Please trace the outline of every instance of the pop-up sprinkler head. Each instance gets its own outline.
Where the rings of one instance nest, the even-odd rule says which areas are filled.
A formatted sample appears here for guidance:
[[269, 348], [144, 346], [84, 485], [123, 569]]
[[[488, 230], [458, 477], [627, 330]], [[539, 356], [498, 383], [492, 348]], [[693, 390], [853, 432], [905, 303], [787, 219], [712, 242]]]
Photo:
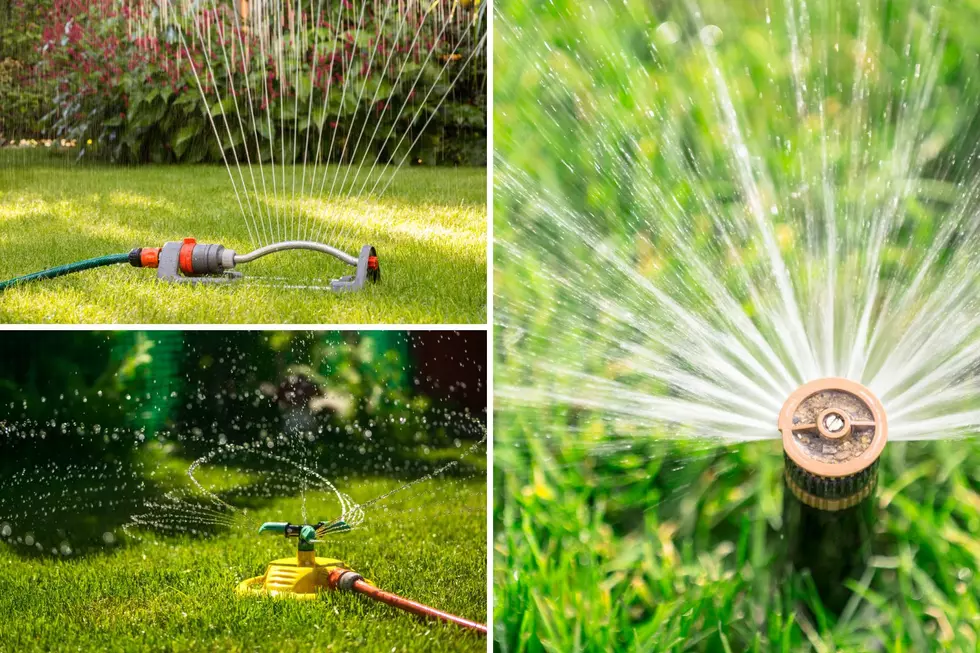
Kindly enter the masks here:
[[793, 392], [784, 404], [779, 416], [778, 425], [781, 432], [786, 461], [786, 481], [793, 493], [808, 505], [826, 510], [838, 510], [854, 505], [870, 494], [876, 480], [877, 464], [887, 439], [887, 423], [884, 409], [875, 395], [861, 384], [841, 378], [826, 378], [807, 383]]
[[486, 634], [487, 626], [436, 609], [379, 589], [357, 573], [346, 568], [340, 560], [317, 557], [313, 546], [325, 535], [350, 531], [351, 527], [341, 519], [329, 521], [322, 521], [315, 524], [293, 524], [286, 522], [266, 522], [261, 525], [258, 532], [281, 534], [287, 538], [297, 537], [297, 554], [295, 558], [284, 558], [270, 562], [264, 575], [246, 579], [237, 586], [236, 591], [240, 596], [260, 596], [306, 600], [315, 599], [319, 592], [330, 590], [352, 591], [399, 609], [419, 616], [451, 623]]
[[286, 241], [265, 246], [246, 254], [240, 254], [221, 245], [197, 243], [192, 237], [179, 242], [166, 242], [162, 248], [135, 248], [129, 254], [129, 263], [135, 267], [156, 268], [158, 280], [175, 283], [227, 283], [242, 279], [242, 273], [233, 270], [238, 266], [277, 252], [300, 249], [325, 253], [355, 268], [355, 273], [332, 281], [331, 288], [335, 291], [353, 291], [362, 288], [367, 281], [380, 282], [380, 268], [376, 249], [369, 245], [363, 246], [359, 256], [355, 257], [328, 245], [307, 241]]

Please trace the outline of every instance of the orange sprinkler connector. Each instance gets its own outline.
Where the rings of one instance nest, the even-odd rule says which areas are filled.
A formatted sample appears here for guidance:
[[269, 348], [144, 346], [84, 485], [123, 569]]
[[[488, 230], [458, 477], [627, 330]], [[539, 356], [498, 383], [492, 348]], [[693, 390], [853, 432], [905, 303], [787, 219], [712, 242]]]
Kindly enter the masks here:
[[391, 606], [416, 615], [455, 624], [486, 635], [488, 630], [486, 625], [471, 621], [407, 599], [392, 593], [381, 590], [366, 582], [358, 573], [342, 568], [335, 568], [329, 573], [328, 582], [331, 589], [340, 589], [351, 590]]
[[160, 248], [142, 248], [140, 254], [141, 267], [153, 268], [157, 268], [159, 264], [159, 258]]
[[144, 247], [132, 249], [128, 256], [128, 262], [134, 267], [158, 268], [161, 248]]

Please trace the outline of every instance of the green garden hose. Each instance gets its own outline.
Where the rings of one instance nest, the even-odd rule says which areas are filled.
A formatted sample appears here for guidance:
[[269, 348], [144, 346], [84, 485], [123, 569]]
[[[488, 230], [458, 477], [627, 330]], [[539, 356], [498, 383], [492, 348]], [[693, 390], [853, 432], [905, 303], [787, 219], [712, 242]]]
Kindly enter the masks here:
[[5, 281], [0, 282], [0, 292], [19, 284], [37, 280], [49, 279], [98, 267], [125, 263], [129, 263], [129, 253], [110, 255], [94, 258], [56, 267]]

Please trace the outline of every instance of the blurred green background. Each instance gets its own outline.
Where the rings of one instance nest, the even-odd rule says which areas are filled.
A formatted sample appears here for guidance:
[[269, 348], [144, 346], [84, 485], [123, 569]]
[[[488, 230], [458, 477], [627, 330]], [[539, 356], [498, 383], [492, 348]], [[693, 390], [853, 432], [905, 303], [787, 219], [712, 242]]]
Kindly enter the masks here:
[[[908, 220], [889, 248], [881, 275], [909, 275], [961, 190], [960, 181], [977, 173], [977, 85], [980, 6], [968, 1], [933, 6], [911, 1], [856, 3], [647, 2], [595, 3], [502, 1], [495, 5], [494, 133], [495, 137], [495, 389], [530, 387], [582, 396], [581, 381], [544, 372], [541, 361], [557, 361], [601, 378], [629, 381], [612, 341], [639, 339], [629, 326], [583, 302], [575, 314], [576, 290], [608, 297], [642, 297], [642, 290], [583, 262], [597, 259], [589, 244], [561, 228], [566, 219], [621, 254], [644, 278], [684, 280], [684, 265], [655, 227], [659, 216], [636, 216], [638, 198], [653, 185], [678, 206], [707, 257], [717, 254], [711, 227], [694, 196], [702, 193], [733, 212], [741, 210], [712, 94], [712, 74], [691, 9], [701, 9], [703, 22], [722, 29], [714, 50], [754, 161], [771, 175], [782, 206], [802, 202], [788, 193], [800, 187], [799, 160], [820, 161], [821, 125], [799, 120], [794, 104], [787, 21], [827, 48], [826, 67], [809, 67], [803, 77], [824, 108], [827, 134], [861, 128], [860, 149], [829, 149], [836, 193], [842, 203], [859, 201], [875, 172], [892, 162], [899, 115], [917, 64], [942, 51], [931, 99], [918, 121], [917, 187], [901, 208]], [[706, 442], [671, 440], [663, 430], [640, 430], [595, 410], [563, 407], [529, 408], [498, 397], [495, 406], [494, 530], [495, 648], [502, 651], [638, 650], [651, 651], [760, 651], [977, 650], [980, 633], [980, 545], [980, 449], [971, 438], [950, 442], [888, 444], [882, 462], [872, 556], [866, 575], [848, 582], [856, 597], [842, 612], [827, 609], [806, 573], [786, 574], [781, 450], [776, 440], [722, 447]], [[869, 34], [867, 94], [856, 103], [852, 88], [856, 34]], [[853, 156], [868, 157], [860, 176], [847, 177]], [[790, 241], [783, 252], [791, 266], [801, 248]], [[674, 119], [670, 124], [650, 121], [649, 110]], [[783, 210], [773, 223], [794, 224]], [[707, 261], [724, 275], [725, 260]], [[671, 143], [655, 131], [669, 126]]]

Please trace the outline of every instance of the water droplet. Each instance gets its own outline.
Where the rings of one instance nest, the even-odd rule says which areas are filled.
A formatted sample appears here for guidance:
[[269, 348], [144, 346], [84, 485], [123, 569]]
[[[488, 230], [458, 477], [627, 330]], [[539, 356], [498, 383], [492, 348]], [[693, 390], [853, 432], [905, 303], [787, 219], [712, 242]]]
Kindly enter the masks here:
[[707, 46], [713, 46], [719, 43], [723, 37], [723, 32], [717, 25], [707, 25], [700, 30], [699, 35], [702, 42]]
[[668, 21], [663, 23], [662, 23], [656, 28], [655, 33], [659, 40], [666, 44], [675, 44], [680, 38], [681, 32], [677, 24], [673, 22]]

